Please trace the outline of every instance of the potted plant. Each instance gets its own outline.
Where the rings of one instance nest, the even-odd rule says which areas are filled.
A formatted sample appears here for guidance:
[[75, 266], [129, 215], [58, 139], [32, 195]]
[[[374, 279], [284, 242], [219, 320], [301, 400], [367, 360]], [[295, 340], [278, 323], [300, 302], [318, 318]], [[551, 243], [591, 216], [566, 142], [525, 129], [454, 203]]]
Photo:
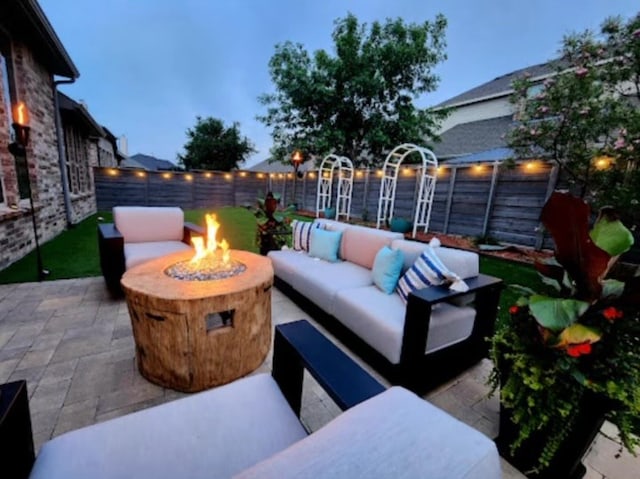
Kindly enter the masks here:
[[269, 192], [263, 197], [260, 195], [257, 199], [257, 207], [252, 210], [257, 219], [257, 241], [260, 253], [265, 256], [269, 251], [281, 249], [286, 244], [287, 238], [291, 234], [290, 223], [290, 216], [295, 210], [295, 206], [291, 205], [285, 209], [278, 211], [278, 207], [280, 200], [280, 195]]
[[535, 477], [583, 477], [584, 467], [580, 461], [606, 417], [618, 426], [623, 446], [632, 451], [640, 442], [631, 429], [640, 411], [640, 276], [625, 281], [607, 278], [607, 274], [620, 255], [633, 245], [633, 236], [609, 208], [603, 208], [593, 226], [589, 231], [590, 208], [584, 201], [563, 193], [554, 193], [542, 210], [541, 220], [555, 242], [555, 259], [535, 265], [549, 291], [542, 294], [520, 286], [524, 295], [510, 308], [508, 320], [498, 324], [492, 340], [492, 358], [495, 366], [489, 379], [494, 390], [500, 387], [501, 405], [500, 434], [496, 441], [502, 455], [519, 469]]

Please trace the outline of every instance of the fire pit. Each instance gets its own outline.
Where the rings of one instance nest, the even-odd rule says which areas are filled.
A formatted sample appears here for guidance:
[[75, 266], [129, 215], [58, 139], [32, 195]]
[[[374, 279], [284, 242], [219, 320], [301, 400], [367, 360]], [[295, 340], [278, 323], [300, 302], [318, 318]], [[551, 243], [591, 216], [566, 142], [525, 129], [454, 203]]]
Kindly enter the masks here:
[[229, 382], [254, 370], [262, 364], [269, 350], [271, 341], [271, 289], [273, 282], [273, 269], [268, 258], [244, 251], [230, 250], [225, 240], [216, 244], [217, 221], [208, 214], [207, 219], [208, 233], [206, 246], [203, 238], [194, 238], [195, 256], [189, 251], [172, 254], [139, 265], [127, 271], [120, 280], [126, 296], [136, 347], [136, 359], [141, 374], [152, 382], [181, 391], [194, 392]]

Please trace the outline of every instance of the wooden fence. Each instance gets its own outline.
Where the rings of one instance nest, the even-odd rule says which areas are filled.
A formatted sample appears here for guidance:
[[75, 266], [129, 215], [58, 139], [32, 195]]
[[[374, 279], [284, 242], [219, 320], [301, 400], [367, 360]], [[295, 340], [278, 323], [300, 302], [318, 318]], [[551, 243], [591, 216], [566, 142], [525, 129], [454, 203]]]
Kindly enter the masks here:
[[[541, 163], [521, 164], [511, 168], [491, 164], [447, 166], [440, 168], [433, 204], [429, 231], [477, 237], [491, 237], [503, 242], [536, 247], [550, 247], [550, 242], [539, 233], [539, 217], [541, 208], [555, 185], [557, 174], [549, 164]], [[171, 173], [149, 172], [120, 169], [95, 168], [94, 172], [98, 211], [106, 211], [117, 205], [134, 205], [179, 206], [185, 209], [253, 205], [259, 194], [270, 190], [281, 194], [285, 203], [296, 202], [301, 209], [316, 211], [317, 172], [308, 172], [301, 178], [294, 178], [293, 173], [264, 173], [248, 171]], [[370, 221], [376, 221], [381, 170], [357, 170], [354, 178], [351, 215]], [[414, 204], [419, 179], [411, 167], [403, 168], [398, 179], [394, 216], [413, 220]]]

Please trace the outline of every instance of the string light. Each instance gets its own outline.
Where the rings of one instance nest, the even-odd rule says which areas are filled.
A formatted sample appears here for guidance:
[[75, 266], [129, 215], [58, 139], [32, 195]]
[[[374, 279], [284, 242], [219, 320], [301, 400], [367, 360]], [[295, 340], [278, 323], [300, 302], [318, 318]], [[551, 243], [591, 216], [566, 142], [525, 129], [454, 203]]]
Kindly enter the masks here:
[[599, 156], [594, 159], [594, 161], [596, 169], [600, 170], [604, 170], [610, 167], [613, 161], [613, 158], [606, 156]]
[[136, 176], [143, 178], [147, 175], [146, 174], [144, 171], [137, 171], [136, 174]]
[[190, 174], [186, 174], [185, 176], [185, 180], [190, 181], [194, 180], [193, 179], [193, 176]]
[[109, 175], [113, 176], [117, 176], [118, 175], [118, 171], [115, 169], [111, 169], [107, 170]]
[[238, 174], [242, 177], [246, 177], [247, 175], [248, 174], [244, 171], [242, 171]]
[[308, 174], [310, 179], [314, 179], [315, 177], [316, 176], [314, 172], [309, 172]]
[[[232, 179], [232, 175], [230, 173], [226, 173], [224, 176], [225, 179], [228, 180]], [[241, 176], [243, 176], [242, 174]]]
[[382, 177], [383, 175], [383, 170], [378, 170], [377, 169], [376, 174], [378, 177]]
[[287, 173], [287, 178], [290, 179], [294, 176], [293, 175], [292, 173]]
[[257, 178], [261, 178], [260, 179], [264, 178], [264, 174], [262, 173], [258, 173], [257, 176]]
[[360, 178], [364, 176], [364, 172], [360, 170], [356, 171], [356, 177], [359, 177]]
[[212, 176], [213, 175], [209, 172], [206, 172], [204, 176], [207, 178], [211, 178]]
[[280, 178], [284, 178], [284, 174], [283, 173], [279, 173], [278, 176]]
[[163, 173], [162, 176], [165, 179], [170, 179], [172, 177], [171, 173]]
[[473, 168], [476, 173], [480, 173], [484, 170], [484, 166], [481, 164], [475, 164]]

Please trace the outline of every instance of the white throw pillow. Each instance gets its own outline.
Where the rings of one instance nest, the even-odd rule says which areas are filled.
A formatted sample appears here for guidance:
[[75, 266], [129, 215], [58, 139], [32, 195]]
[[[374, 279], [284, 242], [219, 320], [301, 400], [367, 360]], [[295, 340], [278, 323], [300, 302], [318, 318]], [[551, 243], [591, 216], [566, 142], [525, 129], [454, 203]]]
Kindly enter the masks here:
[[421, 254], [414, 263], [399, 280], [396, 290], [402, 299], [406, 304], [409, 294], [413, 291], [435, 285], [440, 285], [448, 282], [452, 283], [450, 289], [457, 291], [468, 291], [468, 286], [461, 280], [459, 276], [449, 270], [438, 257], [431, 246], [428, 246]]
[[293, 220], [291, 224], [292, 228], [292, 241], [293, 249], [299, 251], [309, 251], [311, 236], [311, 229], [320, 227], [320, 223], [307, 222], [305, 221]]

